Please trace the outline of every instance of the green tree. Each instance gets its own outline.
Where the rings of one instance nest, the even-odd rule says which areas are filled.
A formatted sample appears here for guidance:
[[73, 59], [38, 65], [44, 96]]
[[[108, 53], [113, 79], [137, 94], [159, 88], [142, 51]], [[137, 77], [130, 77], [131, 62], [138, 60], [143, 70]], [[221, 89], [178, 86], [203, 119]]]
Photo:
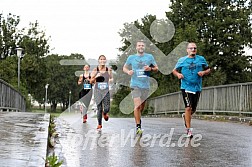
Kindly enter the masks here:
[[47, 72], [45, 66], [45, 62], [43, 58], [44, 57], [49, 53], [49, 47], [48, 40], [49, 40], [46, 36], [44, 31], [40, 30], [38, 22], [37, 21], [34, 23], [30, 23], [30, 26], [27, 30], [25, 29], [22, 30], [22, 35], [20, 35], [18, 43], [20, 47], [24, 48], [24, 52], [25, 54], [21, 62], [21, 75], [23, 79], [22, 82], [25, 83], [27, 89], [29, 93], [33, 95], [33, 97], [39, 101], [40, 102], [42, 102], [41, 93], [41, 89], [45, 87], [46, 81]]
[[18, 35], [17, 25], [18, 25], [20, 21], [20, 17], [15, 15], [12, 15], [10, 12], [5, 20], [1, 13], [0, 16], [0, 59], [4, 59], [9, 56], [15, 53], [15, 51]]
[[84, 59], [83, 55], [77, 54], [71, 54], [70, 56], [48, 55], [44, 60], [46, 64], [47, 78], [46, 80], [49, 85], [48, 90], [48, 95], [49, 103], [50, 101], [52, 107], [52, 111], [55, 111], [56, 109], [57, 104], [61, 103], [63, 104], [63, 108], [61, 109], [65, 110], [68, 107], [69, 103], [69, 93], [71, 90], [71, 104], [75, 103], [78, 100], [79, 96], [79, 92], [81, 88], [77, 85], [77, 82], [78, 78], [75, 74], [75, 72], [81, 70], [83, 66], [83, 65], [78, 64], [70, 65], [62, 65], [61, 66], [60, 61], [65, 60], [77, 60]]
[[122, 85], [120, 85], [116, 93], [116, 94], [113, 95], [113, 101], [112, 101], [110, 114], [114, 115], [115, 116], [131, 116], [134, 114], [126, 115], [121, 112], [120, 113], [119, 105], [122, 100], [130, 93], [130, 88]]
[[[210, 77], [206, 83], [209, 85], [225, 84], [251, 81], [250, 77], [251, 73], [251, 64], [248, 62], [252, 55], [246, 56], [244, 54], [244, 47], [251, 47], [251, 40], [252, 36], [251, 21], [252, 3], [248, 0], [226, 0], [222, 1], [216, 0], [204, 0], [200, 1], [194, 0], [191, 1], [187, 0], [172, 0], [171, 11], [167, 13], [167, 17], [172, 20], [176, 28], [177, 31], [185, 31], [183, 40], [197, 42], [199, 50], [206, 58], [213, 70], [212, 75], [217, 77]], [[195, 27], [195, 30], [193, 34], [188, 34], [187, 31], [188, 27]], [[218, 76], [224, 76], [220, 81]]]
[[9, 83], [10, 83], [15, 87], [17, 87], [18, 83], [17, 68], [17, 57], [13, 57], [15, 56], [11, 57], [7, 57], [6, 59], [0, 61], [0, 78], [4, 80]]
[[49, 36], [48, 38], [43, 30], [40, 30], [40, 27], [38, 21], [34, 22], [36, 23], [30, 23], [28, 29], [24, 28], [22, 30], [20, 33], [19, 38], [18, 44], [19, 46], [24, 48], [26, 54], [36, 56], [34, 57], [40, 58], [45, 57], [49, 52], [50, 47], [48, 43], [48, 42], [50, 38]]
[[30, 23], [29, 28], [22, 28], [20, 31], [17, 27], [20, 21], [20, 17], [12, 14], [8, 14], [6, 20], [1, 13], [0, 18], [0, 52], [1, 58], [0, 63], [1, 67], [5, 67], [0, 69], [0, 77], [12, 85], [17, 88], [17, 78], [18, 64], [17, 66], [18, 59], [16, 53], [16, 48], [21, 46], [24, 50], [23, 53], [23, 57], [21, 57], [20, 72], [20, 90], [23, 95], [27, 97], [28, 93], [32, 94], [33, 97], [37, 98], [41, 102], [43, 101], [41, 97], [42, 94], [40, 90], [44, 87], [46, 78], [45, 64], [41, 58], [45, 56], [49, 53], [48, 39], [43, 31], [40, 30], [38, 22]]
[[[205, 56], [212, 70], [211, 75], [204, 77], [203, 86], [209, 86], [233, 83], [252, 81], [251, 68], [251, 55], [247, 56], [244, 55], [244, 47], [251, 47], [251, 39], [252, 35], [251, 22], [251, 1], [245, 0], [227, 0], [223, 1], [215, 0], [192, 1], [186, 0], [172, 0], [171, 11], [167, 13], [167, 17], [173, 22], [176, 31], [173, 38], [167, 42], [161, 43], [152, 38], [150, 31], [151, 23], [157, 18], [154, 16], [148, 15], [142, 18], [141, 21], [135, 21], [134, 25], [153, 43], [166, 55], [167, 55], [183, 41], [191, 42], [190, 41], [196, 42], [198, 46], [198, 53]], [[157, 80], [159, 84], [158, 88], [152, 97], [180, 90], [179, 89], [179, 81], [173, 75], [164, 75], [159, 72], [151, 76]], [[118, 56], [117, 62], [120, 70], [129, 55], [133, 52], [134, 48], [129, 49], [130, 44], [129, 37], [134, 36], [134, 32], [128, 31], [130, 24], [126, 23], [124, 29], [119, 32], [119, 33], [122, 38], [123, 46], [119, 49], [125, 53]], [[128, 76], [117, 70], [116, 79], [119, 84]], [[120, 100], [114, 100], [112, 104], [115, 109], [119, 105]], [[159, 53], [152, 52], [147, 47], [146, 51], [155, 55]], [[115, 94], [114, 98], [122, 99]], [[119, 90], [120, 93], [126, 90]]]

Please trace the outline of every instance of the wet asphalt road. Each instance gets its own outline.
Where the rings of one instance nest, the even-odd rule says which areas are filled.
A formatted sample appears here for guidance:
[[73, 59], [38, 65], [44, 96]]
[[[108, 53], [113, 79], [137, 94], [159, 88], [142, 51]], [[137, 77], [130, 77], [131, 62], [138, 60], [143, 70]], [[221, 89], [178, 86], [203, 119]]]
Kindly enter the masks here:
[[0, 167], [41, 167], [45, 166], [45, 162], [47, 151], [48, 125], [49, 127], [49, 114], [40, 113], [40, 114], [24, 112], [0, 112]]
[[145, 166], [149, 167], [158, 166], [183, 166], [187, 167], [200, 166], [215, 166], [222, 167], [231, 166], [252, 167], [252, 127], [244, 124], [236, 123], [220, 122], [199, 120], [193, 119], [192, 123], [194, 138], [190, 140], [184, 136], [185, 129], [184, 128], [182, 118], [142, 118], [142, 127], [144, 130], [142, 137], [135, 136], [135, 126], [133, 118], [110, 118], [108, 122], [103, 121], [103, 128], [101, 132], [96, 131], [97, 120], [89, 116], [87, 124], [83, 124], [79, 114], [63, 116], [56, 120], [57, 128], [59, 136], [55, 151], [64, 162], [63, 166], [75, 167], [84, 166], [118, 166], [122, 167], [126, 166]]

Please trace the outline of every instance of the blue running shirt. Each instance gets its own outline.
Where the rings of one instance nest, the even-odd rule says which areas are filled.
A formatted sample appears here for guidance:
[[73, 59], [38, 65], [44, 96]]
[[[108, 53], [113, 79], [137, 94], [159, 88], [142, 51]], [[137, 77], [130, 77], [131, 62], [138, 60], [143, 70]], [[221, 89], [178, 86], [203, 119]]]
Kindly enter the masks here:
[[131, 66], [133, 71], [134, 71], [133, 75], [131, 76], [131, 80], [130, 87], [133, 88], [135, 87], [149, 89], [150, 87], [149, 79], [150, 73], [149, 71], [143, 71], [143, 67], [147, 65], [147, 66], [154, 65], [155, 67], [156, 63], [154, 59], [153, 55], [145, 53], [141, 56], [136, 54], [135, 55], [131, 55], [128, 57], [126, 62], [125, 65], [130, 66]]
[[201, 91], [202, 89], [202, 77], [201, 77], [197, 74], [199, 71], [203, 71], [208, 65], [204, 57], [199, 55], [197, 55], [193, 58], [189, 58], [188, 56], [181, 57], [178, 61], [175, 67], [176, 70], [181, 72], [185, 78], [181, 79], [181, 89], [185, 89], [185, 91], [194, 92]]

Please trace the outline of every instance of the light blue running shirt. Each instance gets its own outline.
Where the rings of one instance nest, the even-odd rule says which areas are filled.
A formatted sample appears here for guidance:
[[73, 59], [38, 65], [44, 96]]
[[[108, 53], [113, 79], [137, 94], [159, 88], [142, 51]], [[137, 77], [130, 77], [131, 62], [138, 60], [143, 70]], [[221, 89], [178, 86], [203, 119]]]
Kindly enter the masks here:
[[199, 71], [203, 71], [208, 65], [204, 57], [199, 55], [197, 55], [193, 58], [189, 58], [188, 56], [181, 57], [178, 61], [175, 67], [176, 70], [181, 71], [184, 77], [185, 78], [181, 79], [181, 89], [185, 89], [185, 91], [194, 93], [202, 90], [202, 77], [201, 77], [197, 74]]
[[132, 88], [136, 87], [140, 88], [149, 89], [150, 87], [149, 79], [150, 73], [149, 71], [143, 71], [143, 67], [147, 65], [147, 66], [156, 65], [156, 63], [154, 59], [153, 55], [145, 53], [141, 56], [137, 55], [131, 55], [128, 57], [126, 62], [125, 65], [130, 66], [131, 64], [132, 69], [134, 72], [135, 73], [131, 76], [131, 80], [130, 87]]

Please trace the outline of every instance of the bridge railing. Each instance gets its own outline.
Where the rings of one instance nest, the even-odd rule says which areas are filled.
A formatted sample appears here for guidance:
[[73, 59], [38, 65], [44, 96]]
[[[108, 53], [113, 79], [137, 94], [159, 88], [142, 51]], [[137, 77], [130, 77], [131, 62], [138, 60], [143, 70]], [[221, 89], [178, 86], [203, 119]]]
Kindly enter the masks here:
[[[240, 83], [227, 85], [223, 85], [203, 88], [201, 94], [198, 105], [197, 110], [199, 112], [213, 112], [214, 115], [218, 112], [232, 113], [245, 114], [252, 114], [252, 81], [247, 83]], [[172, 93], [152, 98], [148, 100], [148, 107], [152, 108], [151, 113], [148, 114], [157, 114], [180, 113], [184, 111], [184, 104], [182, 98], [181, 92]]]
[[5, 111], [9, 112], [10, 111], [25, 112], [26, 108], [26, 101], [24, 96], [18, 91], [14, 89], [11, 85], [4, 81], [0, 79], [0, 113], [1, 111]]

